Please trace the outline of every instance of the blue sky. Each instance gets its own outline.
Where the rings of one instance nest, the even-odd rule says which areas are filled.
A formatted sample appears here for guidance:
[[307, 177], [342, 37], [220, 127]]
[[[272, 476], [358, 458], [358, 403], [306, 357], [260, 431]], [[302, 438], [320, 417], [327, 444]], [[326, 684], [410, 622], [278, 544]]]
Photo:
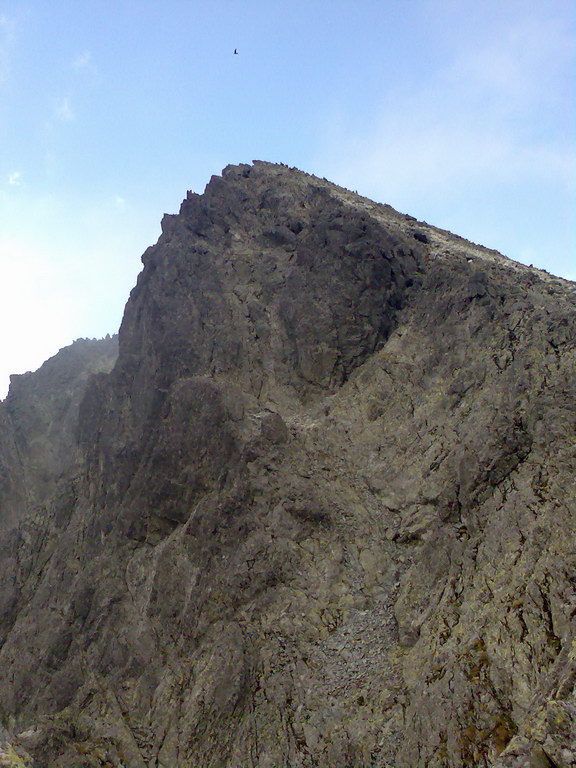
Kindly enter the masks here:
[[574, 0], [289, 0], [29, 0], [0, 2], [0, 398], [5, 394], [8, 374], [33, 369], [74, 338], [99, 336], [117, 331], [128, 294], [140, 269], [140, 254], [158, 238], [161, 214], [176, 211], [188, 188], [201, 192], [210, 177], [228, 164], [263, 159], [292, 164], [516, 258], [576, 280], [575, 161], [575, 14]]

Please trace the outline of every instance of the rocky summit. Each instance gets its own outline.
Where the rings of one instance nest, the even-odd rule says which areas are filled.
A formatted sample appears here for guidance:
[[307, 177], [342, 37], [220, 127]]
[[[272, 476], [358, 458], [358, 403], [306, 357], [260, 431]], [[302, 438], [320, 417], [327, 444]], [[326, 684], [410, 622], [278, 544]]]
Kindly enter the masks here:
[[257, 161], [227, 168], [199, 195], [188, 193], [178, 214], [163, 217], [161, 239], [142, 256], [144, 266], [127, 304], [118, 340], [77, 341], [32, 373], [15, 378], [0, 411], [0, 766], [55, 768], [563, 768], [576, 765], [576, 323], [576, 286], [295, 169]]

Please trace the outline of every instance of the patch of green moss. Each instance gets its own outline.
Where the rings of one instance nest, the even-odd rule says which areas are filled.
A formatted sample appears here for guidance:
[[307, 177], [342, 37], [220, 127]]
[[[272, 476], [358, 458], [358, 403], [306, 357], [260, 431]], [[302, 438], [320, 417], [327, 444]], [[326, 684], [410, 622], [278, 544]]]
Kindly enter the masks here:
[[12, 746], [9, 745], [4, 747], [0, 747], [0, 768], [30, 768], [31, 764], [31, 760], [30, 759], [19, 754]]

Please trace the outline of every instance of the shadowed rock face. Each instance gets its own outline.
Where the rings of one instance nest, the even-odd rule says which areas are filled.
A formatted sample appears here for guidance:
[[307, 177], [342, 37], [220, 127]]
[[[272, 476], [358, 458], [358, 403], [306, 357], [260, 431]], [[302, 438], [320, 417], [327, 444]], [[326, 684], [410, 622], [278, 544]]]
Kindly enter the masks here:
[[112, 352], [82, 360], [66, 386], [53, 386], [66, 361], [62, 353], [51, 361], [55, 377], [47, 383], [41, 368], [0, 405], [0, 580], [3, 611], [0, 638], [0, 712], [14, 749], [32, 756], [35, 766], [333, 768], [569, 765], [576, 757], [575, 645], [574, 286], [298, 171], [266, 163], [226, 168], [200, 195], [189, 195], [177, 216], [165, 216], [160, 241], [143, 255], [144, 268], [126, 306], [115, 367]]

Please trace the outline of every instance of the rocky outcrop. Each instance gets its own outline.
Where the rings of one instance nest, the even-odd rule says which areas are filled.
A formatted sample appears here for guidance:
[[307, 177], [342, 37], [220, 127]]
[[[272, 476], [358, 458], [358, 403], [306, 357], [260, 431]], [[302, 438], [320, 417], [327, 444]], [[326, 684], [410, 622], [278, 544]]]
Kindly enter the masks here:
[[227, 168], [200, 196], [189, 194], [177, 216], [165, 216], [160, 241], [143, 255], [144, 268], [126, 306], [116, 365], [82, 365], [81, 387], [60, 388], [59, 421], [46, 417], [46, 385], [39, 373], [28, 375], [29, 389], [2, 404], [0, 578], [11, 603], [3, 613], [0, 655], [0, 710], [15, 742], [41, 766], [282, 767], [459, 768], [463, 766], [570, 765], [575, 759], [574, 574], [575, 286], [300, 172], [266, 163]]
[[46, 504], [55, 493], [58, 480], [72, 476], [79, 460], [75, 437], [78, 421], [78, 411], [87, 380], [96, 372], [110, 372], [117, 357], [117, 336], [101, 340], [79, 339], [45, 362], [37, 372], [11, 376], [9, 396], [0, 405], [0, 498], [2, 502], [0, 527], [10, 527], [23, 516]]
[[77, 445], [78, 410], [86, 385], [92, 374], [111, 370], [117, 355], [117, 337], [100, 340], [79, 339], [47, 361], [37, 372], [12, 376], [9, 395], [0, 405], [0, 641], [4, 641], [22, 605], [30, 601], [45, 565], [58, 545], [58, 531], [67, 525], [77, 499], [81, 458]]

